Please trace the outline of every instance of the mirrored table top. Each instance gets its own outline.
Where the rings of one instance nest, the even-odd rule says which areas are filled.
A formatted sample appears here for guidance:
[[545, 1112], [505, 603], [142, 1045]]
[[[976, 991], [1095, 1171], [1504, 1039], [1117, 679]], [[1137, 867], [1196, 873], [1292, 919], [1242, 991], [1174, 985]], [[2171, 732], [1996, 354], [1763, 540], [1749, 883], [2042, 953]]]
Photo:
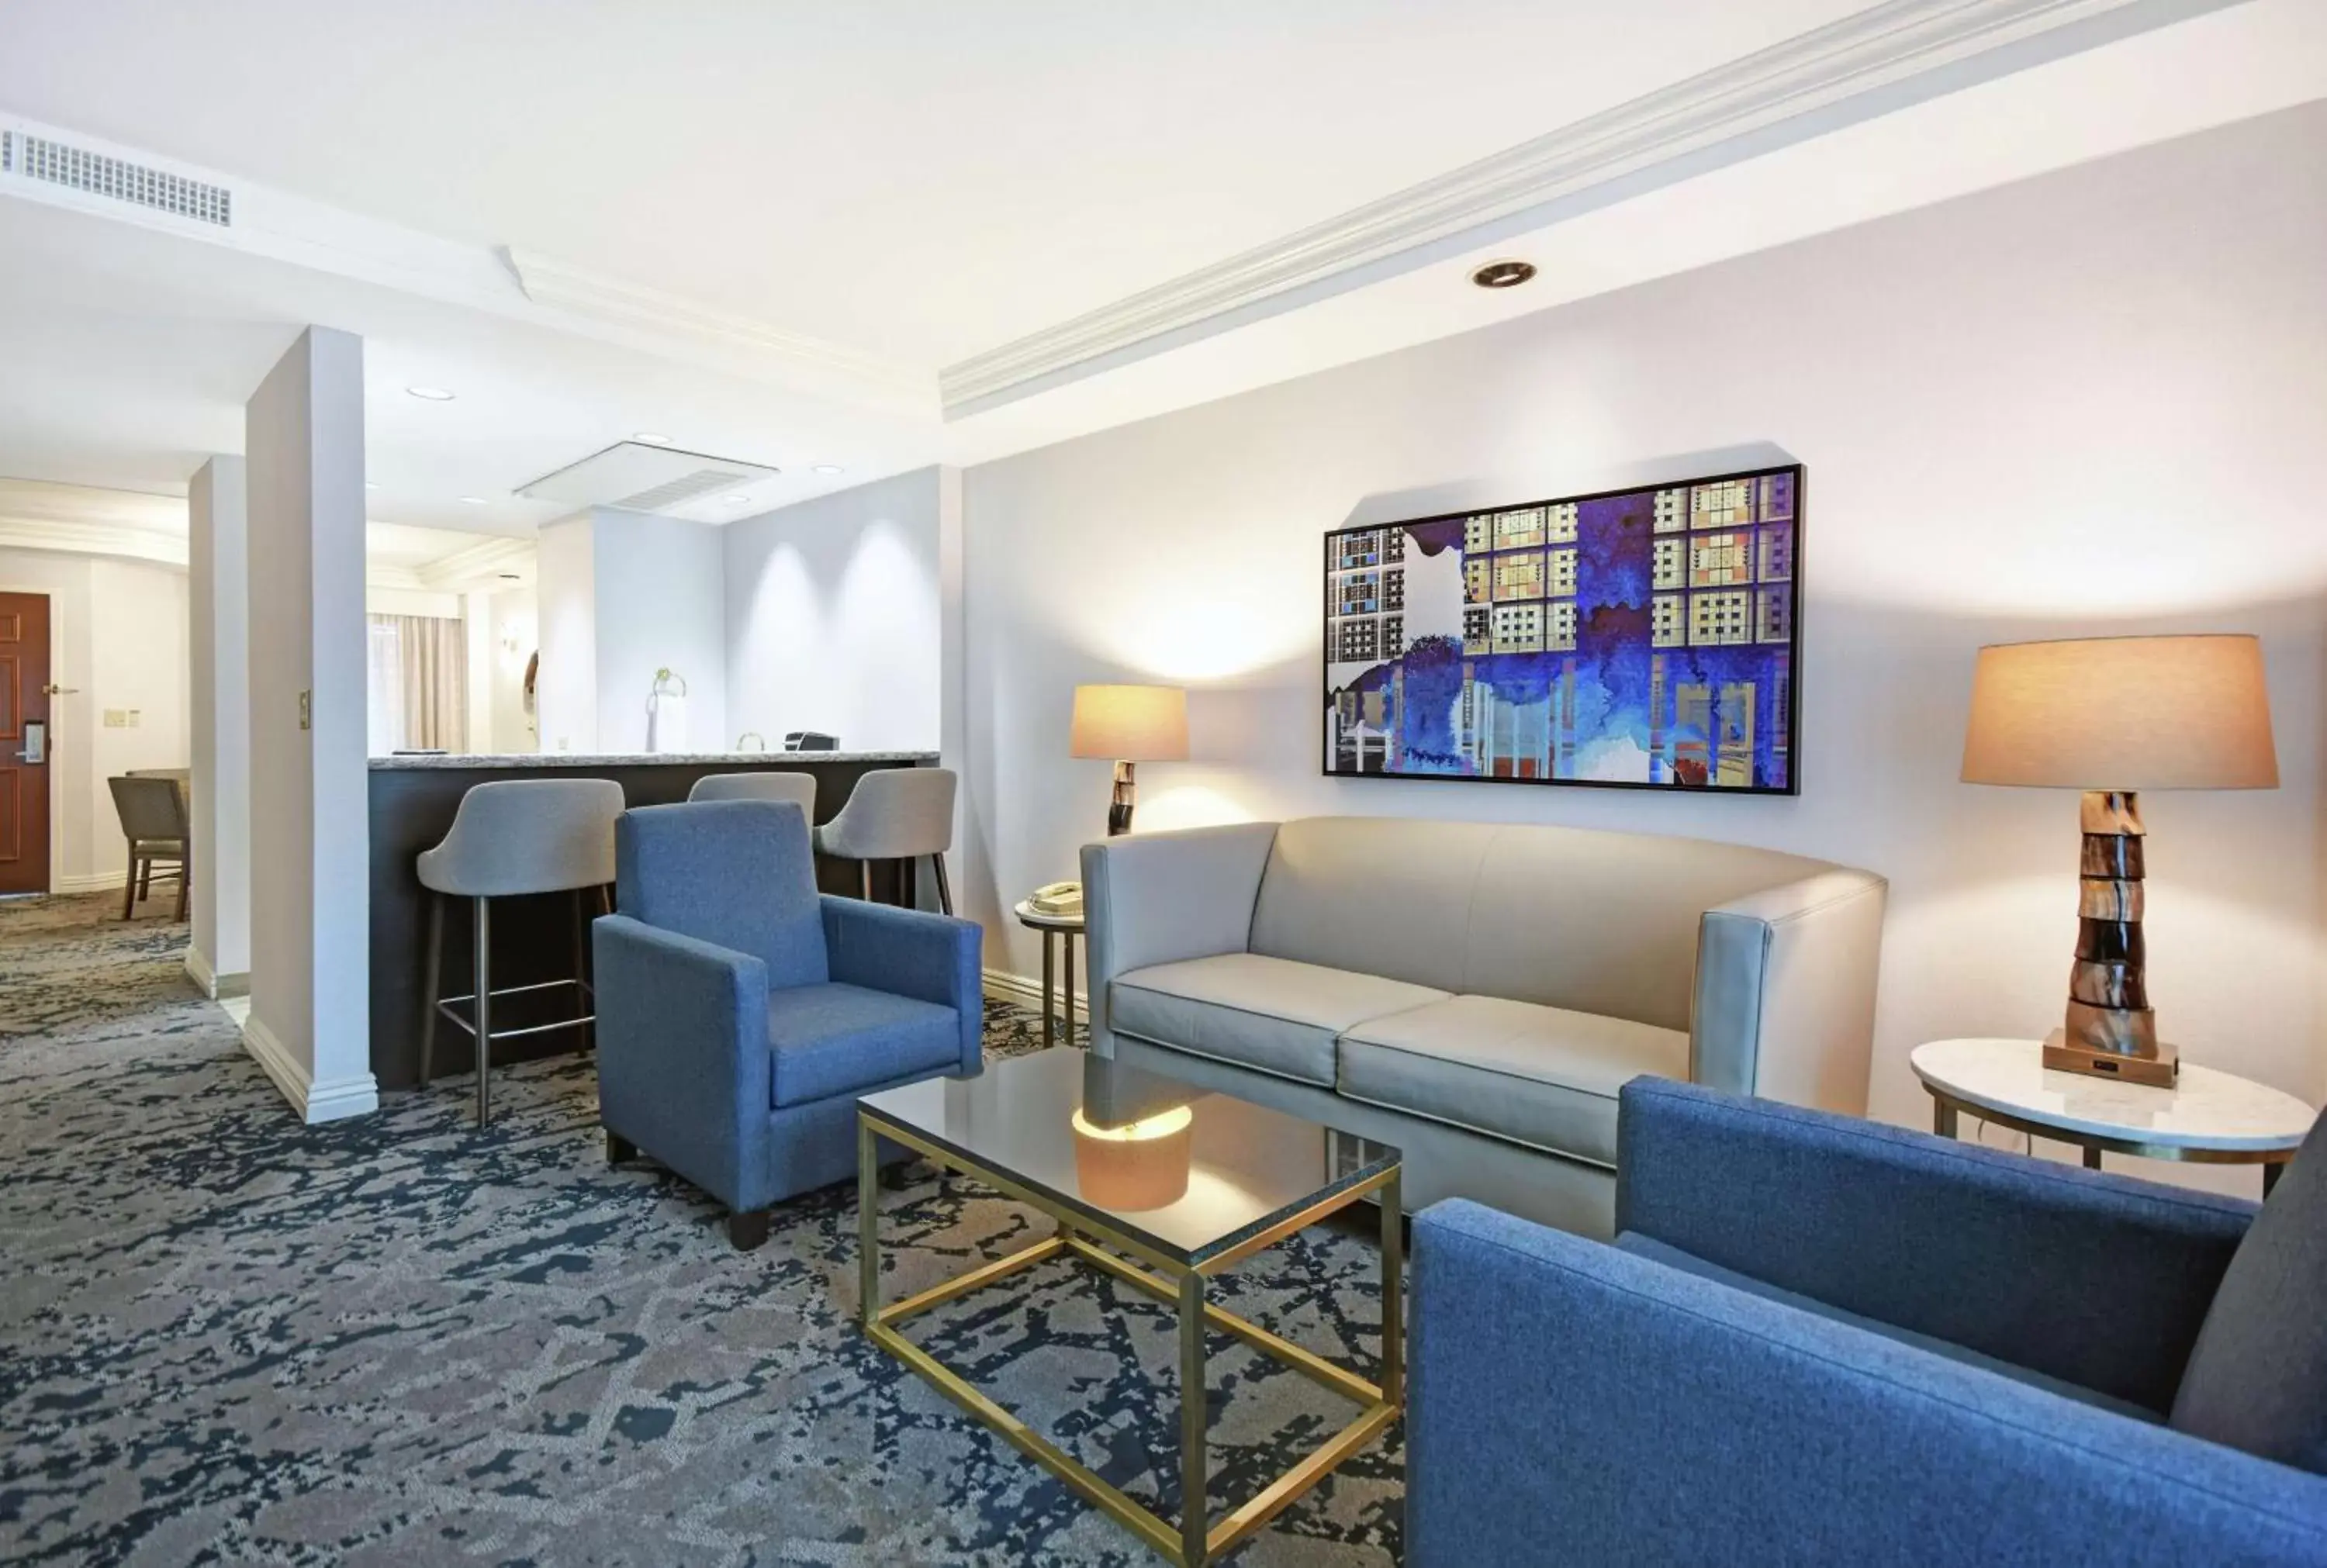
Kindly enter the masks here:
[[1309, 1208], [1366, 1184], [1397, 1164], [1399, 1153], [1285, 1113], [1064, 1047], [986, 1063], [977, 1075], [930, 1079], [864, 1097], [857, 1104], [876, 1129], [899, 1129], [1023, 1187], [1036, 1199], [1106, 1226], [1190, 1268], [1196, 1268]]

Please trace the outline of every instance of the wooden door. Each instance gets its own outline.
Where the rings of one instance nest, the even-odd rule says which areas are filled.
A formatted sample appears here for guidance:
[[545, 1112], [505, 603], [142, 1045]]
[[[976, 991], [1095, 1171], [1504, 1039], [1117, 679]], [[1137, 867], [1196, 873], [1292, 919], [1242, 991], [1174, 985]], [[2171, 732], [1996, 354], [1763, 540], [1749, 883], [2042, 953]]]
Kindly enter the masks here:
[[55, 741], [50, 720], [51, 645], [49, 597], [40, 593], [0, 593], [0, 895], [48, 892], [50, 886], [50, 775]]

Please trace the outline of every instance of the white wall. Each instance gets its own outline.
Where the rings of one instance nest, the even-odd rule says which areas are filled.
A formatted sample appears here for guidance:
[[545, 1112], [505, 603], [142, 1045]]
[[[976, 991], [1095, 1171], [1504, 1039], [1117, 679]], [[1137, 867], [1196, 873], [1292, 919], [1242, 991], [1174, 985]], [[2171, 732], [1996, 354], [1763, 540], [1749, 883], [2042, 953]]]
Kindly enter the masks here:
[[719, 751], [728, 748], [735, 735], [729, 730], [721, 529], [714, 525], [611, 509], [597, 509], [592, 515], [594, 547], [597, 746], [604, 751], [630, 753], [647, 750], [647, 700], [659, 668], [669, 668], [687, 684], [685, 745], [662, 744], [663, 751]]
[[542, 527], [537, 541], [537, 582], [540, 662], [537, 684], [539, 750], [544, 752], [590, 752], [598, 750], [597, 638], [593, 527], [587, 513]]
[[249, 777], [247, 469], [239, 456], [221, 455], [210, 458], [191, 481], [189, 500], [190, 764], [192, 772], [191, 853], [197, 869], [192, 891], [188, 971], [213, 994], [247, 991], [249, 967]]
[[937, 750], [940, 744], [944, 608], [941, 502], [947, 472], [933, 467], [728, 524], [724, 531], [729, 735], [756, 730], [774, 747], [788, 730], [811, 729], [836, 734], [844, 750]]
[[[126, 871], [126, 851], [107, 779], [129, 769], [190, 766], [189, 601], [186, 572], [173, 566], [63, 552], [0, 549], [0, 591], [45, 593], [51, 598], [51, 682], [68, 689], [51, 699], [51, 879], [52, 891], [70, 892], [119, 887]], [[135, 727], [107, 728], [103, 722], [107, 709], [138, 714]]]
[[246, 409], [248, 555], [252, 1009], [244, 1031], [249, 1050], [306, 1121], [316, 1122], [374, 1110], [378, 1092], [369, 1067], [369, 907], [362, 340], [317, 326], [304, 332], [253, 395]]
[[496, 590], [491, 596], [490, 702], [492, 751], [506, 754], [531, 753], [539, 750], [535, 716], [525, 709], [523, 685], [527, 665], [538, 648], [537, 597], [531, 588], [515, 587]]
[[[2192, 1060], [2248, 1073], [2317, 1101], [2327, 1086], [2322, 938], [2322, 661], [2327, 661], [2327, 526], [2320, 521], [2321, 422], [2327, 387], [2327, 106], [2314, 106], [1862, 227], [968, 471], [968, 912], [986, 922], [989, 966], [1033, 972], [1037, 947], [1002, 911], [1034, 884], [1075, 873], [1077, 845], [1103, 832], [1108, 765], [1067, 759], [1070, 691], [1077, 682], [1125, 678], [1190, 685], [1192, 761], [1143, 768], [1142, 827], [1327, 812], [1575, 823], [1755, 843], [1874, 868], [1893, 883], [1871, 1097], [1876, 1115], [1928, 1125], [1905, 1055], [1926, 1038], [2040, 1035], [2059, 1019], [2075, 929], [2075, 797], [1957, 782], [1973, 650], [1983, 641], [2156, 629], [2254, 630], [2265, 637], [2285, 785], [2276, 792], [2149, 798], [2151, 980], [2163, 1030]], [[1320, 534], [1334, 527], [1728, 469], [1784, 454], [1807, 462], [1801, 797], [1733, 799], [1565, 789], [1327, 779], [1319, 775]]]

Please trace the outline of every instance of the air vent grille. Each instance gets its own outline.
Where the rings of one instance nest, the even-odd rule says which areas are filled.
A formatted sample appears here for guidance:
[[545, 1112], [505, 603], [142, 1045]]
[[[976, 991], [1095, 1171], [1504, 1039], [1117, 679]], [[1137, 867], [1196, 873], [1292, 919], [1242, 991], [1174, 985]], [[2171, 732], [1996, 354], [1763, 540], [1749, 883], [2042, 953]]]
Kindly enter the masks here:
[[671, 508], [716, 489], [751, 482], [748, 475], [730, 470], [705, 469], [670, 480], [611, 503], [622, 509], [651, 512]]
[[232, 226], [231, 196], [229, 190], [26, 134], [22, 138], [23, 173], [28, 177], [216, 226]]
[[0, 173], [14, 172], [14, 154], [15, 134], [12, 131], [0, 131]]

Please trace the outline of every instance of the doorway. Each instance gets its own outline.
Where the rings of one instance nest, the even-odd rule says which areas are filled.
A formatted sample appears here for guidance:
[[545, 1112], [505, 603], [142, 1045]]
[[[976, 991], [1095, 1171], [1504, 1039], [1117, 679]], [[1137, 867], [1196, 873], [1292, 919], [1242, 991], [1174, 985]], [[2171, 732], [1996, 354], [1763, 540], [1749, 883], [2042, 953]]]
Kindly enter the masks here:
[[0, 593], [0, 896], [47, 893], [51, 886], [50, 762], [54, 748], [50, 719], [51, 651], [50, 599], [45, 593]]

